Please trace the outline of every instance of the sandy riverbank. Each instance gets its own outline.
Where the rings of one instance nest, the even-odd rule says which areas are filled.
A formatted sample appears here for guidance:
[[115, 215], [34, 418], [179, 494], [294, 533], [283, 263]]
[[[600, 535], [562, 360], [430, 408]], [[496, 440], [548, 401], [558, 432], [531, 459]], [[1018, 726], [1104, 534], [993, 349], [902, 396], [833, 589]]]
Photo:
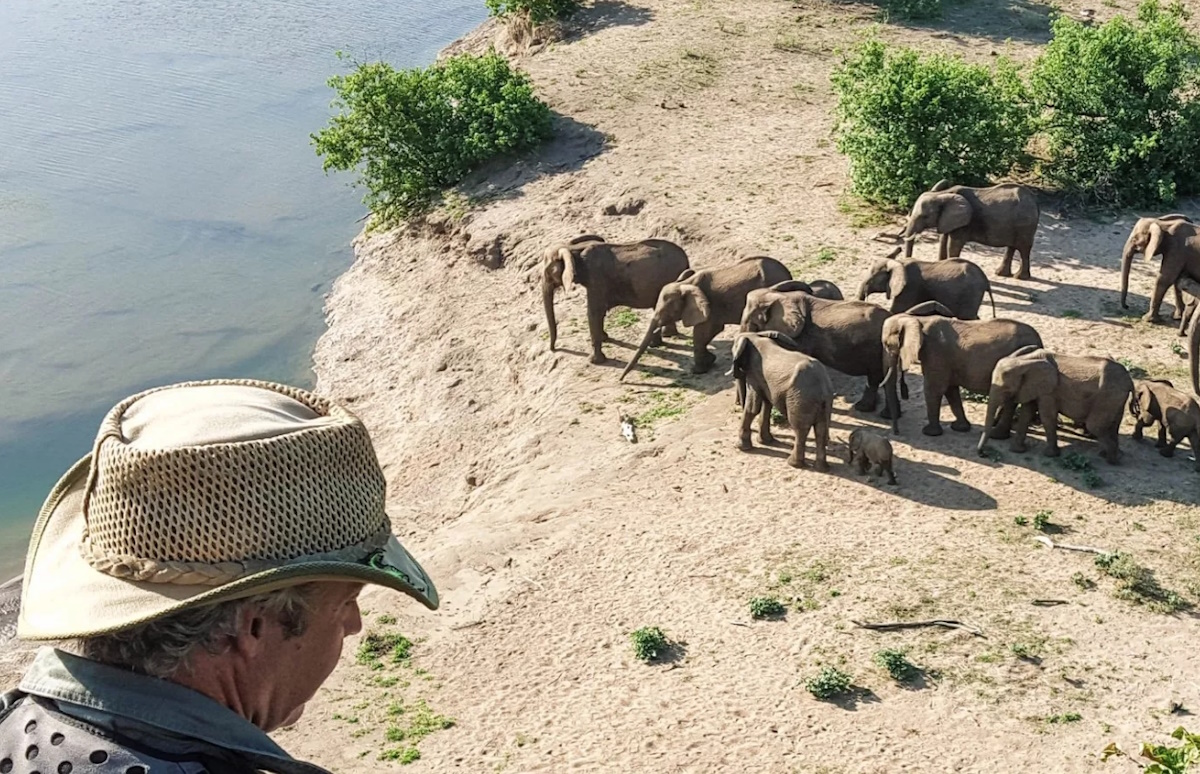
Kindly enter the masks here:
[[[411, 747], [428, 712], [454, 719], [453, 727], [416, 740], [421, 756], [411, 771], [1099, 771], [1102, 747], [1162, 738], [1181, 721], [1166, 714], [1170, 701], [1200, 707], [1194, 617], [1164, 615], [1116, 598], [1087, 557], [1042, 549], [1016, 520], [1045, 510], [1073, 542], [1128, 551], [1193, 603], [1200, 579], [1200, 488], [1183, 455], [1170, 461], [1123, 437], [1124, 465], [1109, 470], [1090, 442], [1072, 438], [1106, 482], [1099, 490], [1037, 453], [980, 459], [971, 435], [920, 436], [918, 388], [897, 438], [899, 488], [871, 486], [838, 461], [830, 475], [788, 469], [780, 449], [739, 454], [727, 365], [729, 332], [717, 341], [718, 367], [702, 378], [687, 375], [688, 354], [677, 345], [643, 361], [657, 368], [620, 386], [615, 379], [642, 327], [613, 328], [612, 367], [588, 366], [582, 295], [558, 302], [564, 351], [548, 353], [537, 285], [538, 253], [550, 241], [589, 231], [624, 241], [654, 235], [679, 241], [699, 267], [753, 254], [774, 254], [803, 279], [826, 278], [853, 289], [867, 260], [891, 249], [871, 238], [892, 224], [864, 225], [842, 202], [847, 163], [832, 149], [829, 82], [837, 51], [874, 25], [873, 5], [827, 2], [643, 0], [596, 3], [566, 41], [517, 59], [562, 119], [559, 139], [541, 153], [467, 189], [488, 201], [428, 229], [360, 238], [356, 260], [327, 299], [329, 329], [315, 351], [320, 390], [350, 403], [371, 428], [388, 475], [395, 529], [437, 579], [445, 604], [436, 615], [378, 591], [366, 596], [369, 630], [403, 633], [417, 641], [411, 664], [375, 669], [355, 664], [351, 651], [300, 725], [279, 735], [284, 746], [340, 772], [380, 770], [380, 753]], [[1123, 357], [1157, 375], [1183, 375], [1172, 329], [1131, 322], [1119, 314], [1117, 261], [1133, 212], [1112, 223], [1062, 218], [1048, 202], [1034, 255], [1034, 282], [994, 281], [1000, 314], [1031, 322], [1051, 347]], [[883, 26], [882, 38], [986, 61], [1000, 50], [1027, 61], [1047, 38], [1045, 6], [973, 0], [931, 27]], [[864, 691], [840, 704], [817, 702], [802, 685], [823, 664], [840, 664]], [[669, 665], [644, 666], [631, 657], [629, 630], [659, 625], [681, 644]], [[851, 620], [967, 619], [987, 636], [931, 629], [883, 635], [856, 630]], [[924, 675], [913, 686], [896, 685], [870, 659], [882, 647], [905, 647]], [[746, 601], [768, 591], [796, 600], [785, 621], [750, 623]], [[644, 413], [675, 414], [631, 446], [618, 433], [617, 410]], [[842, 378], [834, 438], [857, 425], [883, 425], [848, 408], [858, 380]], [[1132, 287], [1143, 306], [1154, 266], [1139, 261]], [[967, 249], [991, 273], [1000, 258], [994, 250]], [[634, 215], [605, 215], [607, 206], [644, 202]], [[1133, 0], [1117, 0], [1096, 14], [1132, 13]], [[477, 46], [493, 34], [484, 30], [462, 45]], [[1064, 0], [1066, 13], [1087, 4]]]

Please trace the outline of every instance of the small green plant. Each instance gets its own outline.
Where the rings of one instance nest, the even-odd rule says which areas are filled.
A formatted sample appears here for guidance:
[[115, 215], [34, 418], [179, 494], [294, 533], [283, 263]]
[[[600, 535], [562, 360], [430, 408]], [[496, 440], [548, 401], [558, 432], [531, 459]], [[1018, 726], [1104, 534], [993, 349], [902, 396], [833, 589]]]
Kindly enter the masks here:
[[1172, 353], [1182, 358], [1187, 358], [1187, 352], [1185, 348], [1177, 342], [1173, 342], [1170, 349]]
[[874, 653], [873, 662], [885, 669], [894, 680], [901, 682], [908, 680], [916, 674], [916, 668], [907, 658], [906, 651], [897, 649], [884, 649]]
[[532, 24], [536, 25], [558, 19], [568, 18], [582, 8], [582, 2], [578, 0], [485, 0], [485, 4], [490, 14], [502, 18], [516, 15], [521, 16], [527, 16]]
[[687, 408], [686, 400], [681, 390], [673, 390], [669, 392], [654, 390], [648, 394], [651, 406], [633, 418], [636, 427], [646, 429], [652, 428], [658, 421], [674, 418], [683, 414]]
[[1059, 459], [1061, 466], [1066, 469], [1080, 473], [1083, 483], [1090, 488], [1097, 488], [1103, 485], [1103, 480], [1096, 471], [1087, 457], [1077, 452], [1072, 451], [1064, 453]]
[[489, 160], [501, 155], [525, 152], [552, 134], [552, 115], [548, 106], [535, 96], [527, 76], [512, 69], [504, 57], [493, 52], [480, 56], [465, 54], [450, 57], [425, 68], [398, 70], [385, 62], [356, 63], [352, 73], [332, 77], [327, 83], [337, 92], [333, 105], [338, 111], [327, 127], [311, 136], [325, 170], [358, 171], [357, 184], [367, 189], [363, 201], [373, 213], [375, 226], [392, 225], [427, 210], [446, 189]]
[[[1171, 733], [1171, 737], [1183, 743], [1176, 747], [1142, 743], [1139, 752], [1140, 757], [1150, 760], [1151, 764], [1143, 768], [1144, 774], [1185, 774], [1196, 771], [1196, 766], [1200, 766], [1200, 735], [1190, 733], [1181, 726]], [[1102, 751], [1102, 760], [1106, 761], [1113, 756], [1129, 757], [1115, 743], [1111, 743]]]
[[413, 644], [411, 640], [399, 633], [386, 633], [368, 632], [360, 643], [356, 656], [357, 663], [377, 669], [383, 666], [382, 660], [385, 655], [391, 655], [392, 663], [401, 663], [409, 660]]
[[783, 414], [773, 405], [770, 416], [771, 424], [775, 426], [785, 426], [786, 422]]
[[1119, 363], [1126, 368], [1132, 378], [1137, 379], [1145, 379], [1148, 375], [1148, 371], [1143, 367], [1136, 364], [1127, 357], [1118, 358]]
[[1045, 722], [1052, 725], [1060, 725], [1082, 721], [1082, 715], [1077, 712], [1071, 711], [1046, 717]]
[[1061, 312], [1061, 317], [1068, 319], [1081, 319], [1083, 316], [1083, 314], [1077, 310], [1072, 309], [1068, 309]]
[[1017, 642], [1010, 645], [1010, 649], [1013, 655], [1021, 659], [1028, 660], [1036, 659], [1040, 657], [1041, 651], [1040, 645], [1036, 643]]
[[965, 389], [960, 389], [961, 398], [965, 401], [975, 403], [985, 404], [988, 402], [989, 398], [988, 394]]
[[753, 618], [760, 619], [778, 618], [784, 615], [786, 611], [785, 607], [777, 598], [769, 596], [760, 596], [751, 599], [749, 605], [750, 611]]
[[823, 246], [819, 248], [814, 257], [814, 261], [819, 264], [826, 264], [835, 261], [837, 258], [837, 252], [832, 248], [827, 246]]
[[640, 321], [640, 317], [634, 310], [622, 307], [614, 310], [609, 313], [606, 321], [608, 325], [615, 328], [626, 329], [639, 325]]
[[1095, 588], [1096, 584], [1081, 572], [1075, 572], [1071, 579], [1073, 583], [1081, 589], [1088, 590]]
[[378, 759], [382, 761], [387, 761], [398, 762], [403, 765], [412, 763], [420, 759], [421, 755], [419, 749], [415, 747], [407, 747], [405, 748], [387, 748], [380, 752]]
[[1013, 63], [1001, 57], [993, 70], [942, 54], [923, 55], [914, 49], [892, 48], [873, 38], [854, 49], [835, 70], [832, 79], [837, 97], [835, 134], [838, 150], [849, 158], [853, 192], [867, 201], [889, 208], [907, 209], [918, 195], [943, 178], [963, 183], [980, 182], [1005, 173], [1022, 157], [1033, 128], [1026, 92]]
[[380, 614], [376, 620], [377, 624], [382, 625], [391, 625], [395, 624], [397, 620], [394, 616], [387, 614]]
[[635, 657], [641, 661], [649, 663], [659, 658], [669, 648], [669, 641], [662, 629], [658, 627], [643, 627], [633, 631], [630, 635]]
[[823, 700], [843, 695], [849, 692], [853, 681], [849, 675], [835, 667], [828, 666], [823, 668], [817, 675], [806, 681], [805, 687], [814, 697]]
[[1144, 604], [1153, 611], [1170, 614], [1189, 607], [1188, 603], [1178, 593], [1164, 588], [1159, 584], [1151, 570], [1140, 565], [1128, 554], [1119, 552], [1096, 555], [1095, 564], [1103, 573], [1117, 582], [1114, 597], [1138, 604]]
[[1019, 515], [1014, 518], [1014, 522], [1017, 526], [1021, 526], [1023, 527], [1028, 525], [1028, 520], [1024, 515]]
[[1047, 526], [1050, 525], [1050, 518], [1053, 514], [1053, 512], [1048, 510], [1041, 510], [1034, 515], [1033, 522], [1033, 527], [1039, 531], [1046, 531]]

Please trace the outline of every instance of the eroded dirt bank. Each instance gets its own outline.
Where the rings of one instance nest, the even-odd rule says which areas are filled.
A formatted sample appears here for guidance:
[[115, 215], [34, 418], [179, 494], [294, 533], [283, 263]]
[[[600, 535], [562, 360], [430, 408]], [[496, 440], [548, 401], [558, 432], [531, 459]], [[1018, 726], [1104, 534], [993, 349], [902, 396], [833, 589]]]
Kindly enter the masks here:
[[[582, 294], [558, 301], [561, 352], [549, 353], [537, 282], [542, 247], [586, 231], [619, 241], [658, 236], [676, 240], [700, 268], [759, 253], [779, 257], [802, 279], [831, 278], [852, 294], [868, 260], [891, 250], [871, 237], [895, 229], [841, 206], [847, 164], [832, 148], [829, 77], [836, 53], [874, 23], [874, 6], [823, 2], [639, 0], [636, 4], [598, 1], [569, 40], [518, 58], [543, 96], [562, 117], [560, 138], [546, 150], [469, 188], [480, 204], [439, 218], [437, 227], [370, 236], [328, 300], [329, 329], [316, 350], [320, 390], [350, 403], [371, 429], [387, 472], [396, 531], [434, 574], [445, 603], [435, 615], [383, 593], [366, 595], [368, 630], [403, 633], [417, 641], [409, 665], [359, 666], [351, 652], [301, 724], [280, 734], [282, 744], [339, 772], [380, 770], [380, 752], [420, 747], [411, 771], [1094, 771], [1104, 744], [1160, 740], [1185, 718], [1169, 716], [1169, 706], [1200, 707], [1195, 617], [1119, 599], [1087, 555], [1046, 550], [1028, 523], [1044, 511], [1054, 539], [1129, 552], [1167, 588], [1194, 603], [1200, 590], [1200, 482], [1184, 454], [1169, 460], [1123, 436], [1124, 464], [1114, 469], [1097, 459], [1095, 444], [1068, 434], [1066, 447], [1090, 459], [1104, 485], [1037, 453], [978, 458], [975, 434], [923, 437], [919, 377], [896, 440], [898, 488], [867, 483], [838, 459], [827, 475], [787, 468], [784, 448], [738, 453], [725, 333], [713, 373], [693, 378], [683, 341], [655, 353], [627, 386], [616, 382], [647, 313], [612, 318], [609, 366], [589, 366]], [[1030, 282], [994, 280], [999, 314], [1033, 323], [1051, 348], [1110, 355], [1177, 381], [1186, 371], [1172, 330], [1124, 318], [1117, 303], [1119, 251], [1136, 213], [1112, 222], [1064, 218], [1046, 204]], [[932, 27], [882, 27], [882, 37], [983, 61], [1002, 50], [1026, 60], [1046, 38], [1045, 6], [974, 0]], [[665, 664], [648, 667], [633, 659], [627, 633], [643, 625], [662, 626], [680, 645]], [[862, 690], [841, 703], [818, 702], [803, 685], [824, 664], [840, 665]], [[880, 634], [857, 629], [851, 621], [966, 620], [986, 635], [936, 629]], [[910, 685], [896, 685], [871, 659], [883, 647], [904, 647], [923, 674]], [[857, 425], [884, 425], [849, 408], [861, 380], [838, 378], [835, 440]], [[751, 622], [746, 601], [769, 592], [790, 602], [785, 621]], [[653, 423], [634, 446], [619, 435], [619, 410]], [[1135, 313], [1144, 308], [1154, 266], [1139, 260], [1133, 282]], [[431, 714], [453, 719], [454, 727], [419, 738]], [[972, 247], [966, 252], [992, 273], [998, 253]], [[1119, 0], [1096, 14], [1132, 13], [1132, 0]]]

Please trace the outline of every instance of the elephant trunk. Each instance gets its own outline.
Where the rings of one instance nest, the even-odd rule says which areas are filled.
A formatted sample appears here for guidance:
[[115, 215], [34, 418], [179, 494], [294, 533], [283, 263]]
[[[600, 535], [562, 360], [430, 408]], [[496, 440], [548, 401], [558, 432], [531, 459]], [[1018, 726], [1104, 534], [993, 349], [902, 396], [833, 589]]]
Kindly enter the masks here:
[[635, 366], [641, 357], [648, 348], [655, 332], [662, 324], [657, 315], [653, 315], [650, 321], [645, 334], [638, 348], [631, 358], [620, 376], [619, 381], [623, 381], [628, 374]]
[[858, 301], [865, 301], [870, 292], [870, 289], [867, 282], [863, 282], [859, 287], [856, 297]]
[[[893, 434], [899, 435], [899, 425], [898, 421], [900, 414], [899, 398], [897, 392], [897, 383], [904, 384], [903, 371], [898, 356], [885, 348], [884, 353], [884, 359], [885, 373], [883, 381], [883, 387], [886, 407], [891, 418]], [[904, 397], [907, 398], [907, 389], [905, 384]]]
[[543, 303], [549, 334], [549, 347], [551, 352], [555, 351], [557, 336], [557, 327], [554, 306], [554, 297], [555, 287], [549, 280], [544, 279], [542, 285], [542, 291]]
[[983, 430], [976, 450], [981, 457], [986, 454], [987, 443], [991, 435], [1002, 398], [997, 390], [990, 391]]
[[1122, 256], [1121, 275], [1120, 306], [1124, 309], [1128, 309], [1127, 298], [1128, 286], [1133, 256], [1136, 251], [1132, 235], [1127, 242]]
[[915, 236], [910, 236], [906, 234], [904, 237], [905, 241], [904, 246], [904, 255], [906, 259], [911, 259], [913, 252], [915, 241]]

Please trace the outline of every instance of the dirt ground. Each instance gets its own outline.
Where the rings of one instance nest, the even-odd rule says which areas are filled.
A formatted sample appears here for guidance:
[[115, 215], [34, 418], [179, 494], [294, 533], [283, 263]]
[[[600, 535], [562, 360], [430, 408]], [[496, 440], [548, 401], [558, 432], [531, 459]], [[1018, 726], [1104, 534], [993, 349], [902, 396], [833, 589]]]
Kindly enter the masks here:
[[[559, 301], [560, 352], [550, 353], [537, 283], [540, 251], [554, 241], [589, 231], [618, 241], [660, 236], [678, 241], [701, 268], [756, 254], [776, 255], [802, 279], [828, 278], [852, 294], [868, 261], [893, 247], [872, 238], [897, 226], [847, 202], [847, 162], [832, 148], [829, 73], [844, 48], [872, 28], [885, 39], [986, 61], [1000, 51], [1025, 61], [1047, 40], [1047, 7], [1027, 0], [969, 0], [934, 25], [876, 25], [874, 5], [812, 1], [597, 0], [568, 39], [517, 57], [561, 119], [560, 138], [533, 158], [489, 171], [428, 226], [363, 238], [356, 262], [328, 298], [329, 329], [316, 350], [320, 390], [348, 402], [371, 428], [386, 469], [393, 526], [439, 584], [443, 609], [431, 614], [389, 592], [364, 595], [368, 631], [404, 634], [415, 642], [408, 660], [355, 663], [356, 639], [302, 722], [278, 735], [283, 746], [339, 772], [376, 771], [408, 761], [410, 771], [894, 772], [899, 771], [1133, 771], [1129, 761], [1099, 762], [1104, 745], [1158, 741], [1200, 709], [1198, 626], [1189, 605], [1200, 603], [1200, 481], [1186, 452], [1167, 460], [1123, 430], [1121, 466], [1102, 463], [1093, 442], [1067, 433], [1064, 463], [1031, 452], [978, 457], [975, 432], [925, 438], [918, 376], [895, 442], [899, 487], [860, 478], [841, 460], [850, 428], [885, 424], [850, 409], [862, 380], [838, 377], [832, 473], [788, 468], [785, 446], [740, 453], [728, 363], [730, 328], [715, 344], [719, 362], [710, 374], [693, 377], [685, 341], [651, 352], [625, 385], [616, 381], [648, 314], [613, 313], [608, 366], [589, 366], [582, 291]], [[1156, 266], [1138, 259], [1128, 313], [1118, 306], [1120, 250], [1137, 212], [1110, 219], [1068, 218], [1046, 200], [1030, 282], [993, 278], [999, 313], [1034, 324], [1050, 348], [1111, 356], [1153, 374], [1187, 382], [1173, 327], [1140, 323]], [[1049, 549], [1037, 542], [1036, 519], [1052, 540], [1125, 552], [1154, 574], [1149, 596], [1125, 593], [1086, 554]], [[654, 665], [635, 660], [628, 635], [643, 626], [660, 626], [676, 644]], [[849, 673], [855, 690], [838, 701], [817, 701], [804, 684], [827, 664]], [[875, 633], [854, 623], [958, 619], [981, 632], [935, 628]], [[906, 649], [918, 675], [899, 684], [872, 661], [882, 648]], [[748, 601], [768, 593], [789, 607], [782, 620], [752, 621]], [[643, 427], [635, 445], [620, 434], [619, 413], [637, 414]], [[973, 246], [965, 254], [993, 273], [999, 252]], [[1096, 18], [1133, 10], [1132, 0], [1097, 4]], [[461, 45], [479, 48], [498, 34], [490, 25]], [[1061, 0], [1061, 11], [1075, 14], [1091, 4]], [[926, 239], [916, 257], [936, 254]], [[977, 426], [984, 409], [967, 404]]]

